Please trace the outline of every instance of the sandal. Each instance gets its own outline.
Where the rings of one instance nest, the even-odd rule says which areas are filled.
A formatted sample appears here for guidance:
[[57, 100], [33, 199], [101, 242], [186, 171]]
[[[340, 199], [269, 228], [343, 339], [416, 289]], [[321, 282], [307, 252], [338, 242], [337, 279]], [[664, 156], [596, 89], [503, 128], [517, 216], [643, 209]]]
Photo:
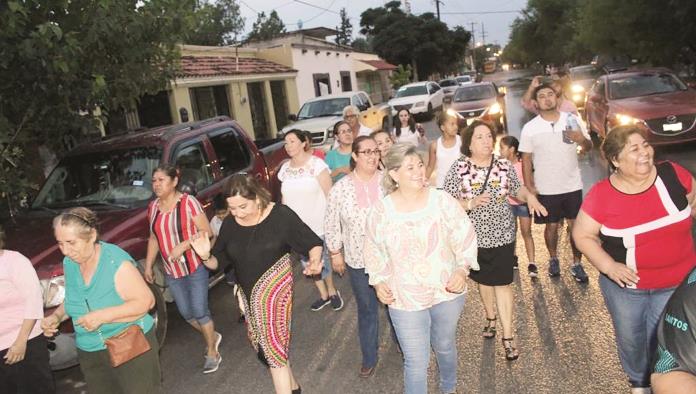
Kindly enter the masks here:
[[498, 318], [489, 319], [491, 318], [485, 318], [488, 322], [486, 326], [484, 327], [483, 332], [483, 337], [487, 339], [491, 339], [495, 337], [496, 333], [496, 327], [495, 323], [497, 319]]
[[519, 355], [517, 349], [513, 346], [512, 341], [515, 339], [512, 337], [510, 338], [502, 338], [502, 342], [505, 352], [505, 356], [506, 360], [511, 361], [518, 359]]

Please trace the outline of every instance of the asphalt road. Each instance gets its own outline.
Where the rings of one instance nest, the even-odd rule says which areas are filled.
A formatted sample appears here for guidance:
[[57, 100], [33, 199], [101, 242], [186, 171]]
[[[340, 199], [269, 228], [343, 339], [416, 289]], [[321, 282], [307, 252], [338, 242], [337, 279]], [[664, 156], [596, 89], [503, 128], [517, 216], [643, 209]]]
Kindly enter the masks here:
[[[585, 263], [591, 280], [586, 284], [577, 284], [569, 273], [571, 253], [567, 237], [559, 245], [562, 270], [561, 278], [550, 278], [545, 275], [548, 256], [543, 243], [543, 228], [534, 226], [537, 258], [542, 275], [533, 281], [526, 274], [526, 259], [522, 243], [517, 243], [521, 269], [513, 284], [515, 296], [515, 335], [521, 355], [516, 362], [505, 361], [499, 334], [494, 340], [483, 339], [480, 334], [485, 321], [477, 289], [470, 285], [465, 308], [461, 316], [457, 337], [459, 356], [458, 393], [627, 393], [629, 388], [617, 358], [612, 326], [597, 284], [598, 272]], [[381, 321], [380, 358], [375, 375], [367, 379], [359, 379], [360, 353], [357, 335], [357, 312], [348, 277], [335, 277], [335, 283], [345, 299], [345, 309], [336, 312], [327, 307], [318, 312], [309, 311], [309, 306], [318, 295], [312, 282], [302, 277], [297, 266], [292, 333], [291, 362], [296, 376], [306, 394], [381, 393], [398, 393], [403, 391], [401, 358], [391, 340], [384, 313]], [[272, 393], [273, 389], [269, 375], [256, 359], [247, 340], [244, 327], [236, 322], [238, 311], [233, 301], [231, 288], [222, 283], [210, 291], [210, 307], [219, 331], [224, 335], [220, 351], [223, 357], [220, 369], [212, 375], [202, 375], [203, 345], [200, 336], [181, 319], [173, 305], [169, 305], [170, 323], [166, 344], [160, 353], [165, 393]], [[514, 71], [490, 76], [508, 88], [507, 99], [509, 133], [518, 136], [526, 116], [518, 103], [529, 78], [523, 72]], [[582, 159], [583, 180], [587, 188], [606, 174], [606, 166], [596, 150]], [[78, 367], [56, 373], [59, 393], [87, 393]], [[694, 145], [658, 150], [658, 157], [674, 160], [695, 172]], [[433, 357], [430, 369], [430, 393], [437, 393], [437, 367]], [[430, 140], [440, 135], [433, 121], [424, 124]]]

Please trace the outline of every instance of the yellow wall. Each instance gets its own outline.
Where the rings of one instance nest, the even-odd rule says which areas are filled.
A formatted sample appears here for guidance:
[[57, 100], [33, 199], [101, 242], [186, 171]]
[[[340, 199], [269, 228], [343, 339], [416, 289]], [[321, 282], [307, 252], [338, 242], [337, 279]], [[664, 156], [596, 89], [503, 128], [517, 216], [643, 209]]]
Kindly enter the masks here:
[[284, 45], [279, 47], [263, 49], [259, 49], [257, 56], [259, 58], [274, 62], [285, 66], [293, 68], [294, 67], [292, 57], [292, 47]]

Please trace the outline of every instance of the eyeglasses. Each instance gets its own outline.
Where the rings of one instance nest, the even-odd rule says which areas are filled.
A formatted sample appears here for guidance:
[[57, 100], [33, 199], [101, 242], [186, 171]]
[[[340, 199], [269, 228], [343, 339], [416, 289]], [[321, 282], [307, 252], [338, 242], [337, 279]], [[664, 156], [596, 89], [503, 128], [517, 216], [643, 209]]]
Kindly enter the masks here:
[[343, 117], [347, 119], [350, 118], [356, 118], [357, 116], [356, 114], [352, 114], [350, 115], [346, 115]]
[[357, 151], [358, 154], [363, 154], [367, 156], [377, 155], [381, 154], [379, 150], [365, 150], [363, 151]]

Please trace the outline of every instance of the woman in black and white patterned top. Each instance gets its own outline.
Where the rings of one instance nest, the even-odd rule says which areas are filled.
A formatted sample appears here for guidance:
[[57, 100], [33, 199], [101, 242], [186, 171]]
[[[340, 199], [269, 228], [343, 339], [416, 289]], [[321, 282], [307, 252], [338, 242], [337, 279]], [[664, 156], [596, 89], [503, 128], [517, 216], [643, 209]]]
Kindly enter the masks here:
[[520, 182], [513, 166], [509, 161], [495, 156], [492, 151], [495, 144], [493, 128], [483, 121], [475, 121], [462, 132], [462, 155], [453, 165], [445, 178], [444, 190], [460, 201], [469, 214], [474, 224], [478, 243], [478, 259], [480, 270], [471, 272], [470, 276], [478, 285], [488, 322], [483, 331], [484, 338], [493, 338], [496, 333], [496, 308], [501, 317], [503, 332], [503, 343], [507, 360], [514, 360], [519, 356], [513, 341], [512, 317], [513, 313], [513, 294], [510, 285], [513, 279], [514, 243], [516, 233], [515, 220], [507, 198], [511, 196], [527, 203], [531, 213], [546, 215], [546, 210], [538, 201]]

